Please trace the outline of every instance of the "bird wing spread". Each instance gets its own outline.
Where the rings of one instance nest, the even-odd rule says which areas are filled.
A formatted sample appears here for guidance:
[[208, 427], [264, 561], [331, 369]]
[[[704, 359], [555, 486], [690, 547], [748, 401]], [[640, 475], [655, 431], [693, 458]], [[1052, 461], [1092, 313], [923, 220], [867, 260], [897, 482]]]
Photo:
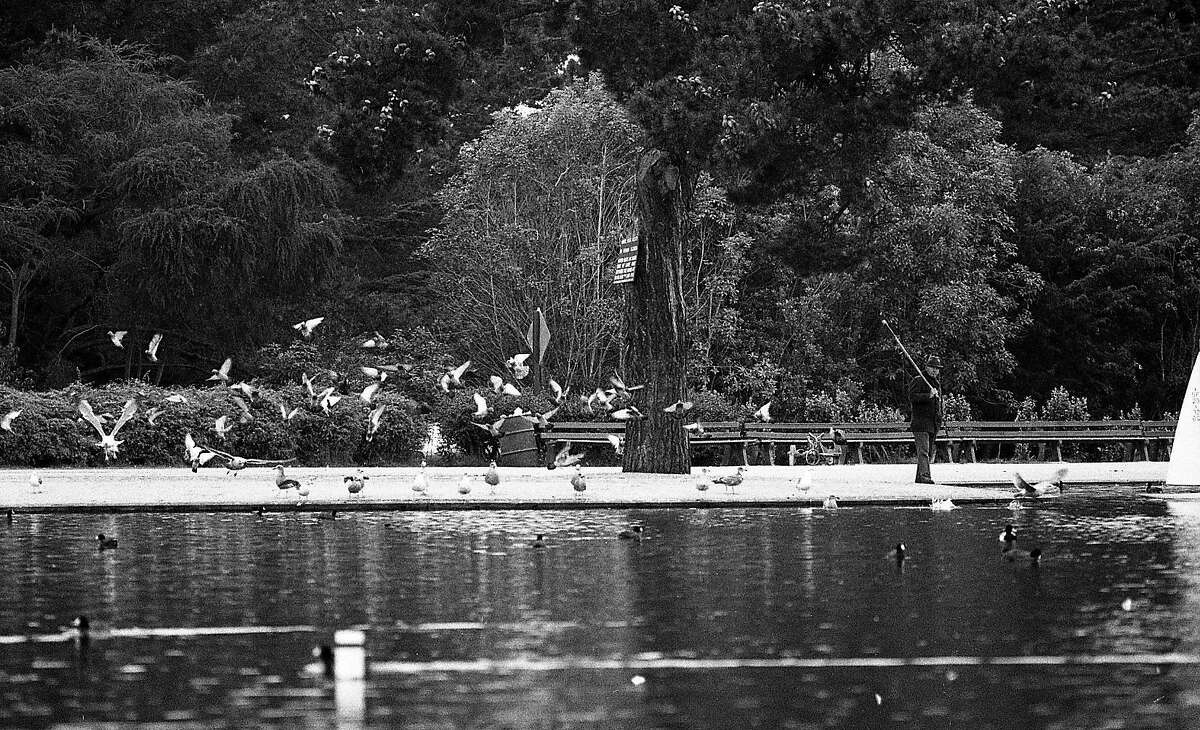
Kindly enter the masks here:
[[136, 401], [132, 399], [127, 400], [119, 417], [111, 432], [110, 437], [114, 437], [123, 426], [132, 419], [138, 410]]
[[108, 435], [104, 430], [103, 425], [94, 412], [89, 402], [85, 399], [80, 401], [78, 408], [84, 419], [93, 426], [102, 438], [106, 438]]

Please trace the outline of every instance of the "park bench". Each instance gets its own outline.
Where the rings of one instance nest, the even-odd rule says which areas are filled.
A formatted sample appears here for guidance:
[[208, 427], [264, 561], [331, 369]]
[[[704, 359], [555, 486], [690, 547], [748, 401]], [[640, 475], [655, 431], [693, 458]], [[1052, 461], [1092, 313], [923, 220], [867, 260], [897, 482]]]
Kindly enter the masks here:
[[748, 442], [765, 444], [767, 448], [767, 463], [772, 464], [776, 462], [778, 445], [788, 445], [788, 463], [793, 466], [798, 462], [810, 464], [844, 462], [849, 449], [841, 445], [834, 444], [829, 434], [831, 429], [844, 429], [844, 424], [812, 422], [789, 423], [783, 422], [762, 423], [758, 422], [748, 422], [745, 426], [745, 436]]
[[1160, 459], [1160, 454], [1169, 458], [1177, 424], [1176, 420], [1159, 420], [1155, 421], [1141, 421], [1143, 453], [1151, 458]]
[[1130, 461], [1135, 450], [1140, 451], [1143, 458], [1148, 460], [1149, 456], [1141, 421], [1131, 420], [1072, 420], [1068, 421], [988, 421], [948, 422], [945, 427], [945, 437], [948, 442], [958, 444], [971, 462], [975, 462], [981, 446], [997, 446], [997, 454], [1004, 444], [1036, 446], [1039, 459], [1051, 458], [1061, 462], [1063, 443], [1119, 443], [1125, 448], [1125, 459]]
[[[546, 451], [547, 459], [551, 459], [564, 442], [587, 444], [608, 444], [610, 434], [624, 439], [625, 433], [625, 423], [617, 421], [596, 422], [551, 422], [540, 430], [540, 437]], [[692, 451], [698, 447], [718, 446], [725, 447], [725, 463], [732, 463], [733, 446], [741, 446], [742, 464], [748, 464], [746, 446], [748, 442], [742, 423], [735, 421], [703, 422], [703, 433], [689, 432], [689, 446]]]

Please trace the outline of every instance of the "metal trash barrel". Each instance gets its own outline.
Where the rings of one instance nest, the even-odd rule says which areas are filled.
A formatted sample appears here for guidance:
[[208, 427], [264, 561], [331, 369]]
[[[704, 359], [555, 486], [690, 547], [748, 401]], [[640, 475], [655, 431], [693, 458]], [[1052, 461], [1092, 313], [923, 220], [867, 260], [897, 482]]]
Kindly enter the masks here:
[[539, 460], [536, 431], [533, 423], [529, 419], [522, 416], [509, 416], [504, 418], [499, 427], [499, 454], [498, 465], [503, 466], [539, 466]]

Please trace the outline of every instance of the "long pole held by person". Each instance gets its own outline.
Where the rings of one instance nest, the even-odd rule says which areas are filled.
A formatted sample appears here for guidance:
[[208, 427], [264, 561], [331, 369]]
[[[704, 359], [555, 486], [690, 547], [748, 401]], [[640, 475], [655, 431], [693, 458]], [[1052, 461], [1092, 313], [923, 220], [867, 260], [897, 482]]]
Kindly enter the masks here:
[[904, 354], [922, 379], [932, 392], [936, 390], [933, 385], [928, 379], [923, 371], [917, 364], [894, 331], [890, 326], [886, 319], [881, 319], [882, 322], [889, 331]]

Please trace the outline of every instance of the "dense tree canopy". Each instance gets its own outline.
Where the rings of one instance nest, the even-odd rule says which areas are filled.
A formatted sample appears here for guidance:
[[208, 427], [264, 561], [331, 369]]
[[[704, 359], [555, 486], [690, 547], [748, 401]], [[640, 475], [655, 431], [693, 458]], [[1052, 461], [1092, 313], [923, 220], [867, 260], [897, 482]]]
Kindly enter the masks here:
[[[947, 381], [982, 413], [1008, 417], [1026, 396], [1045, 400], [1058, 385], [1087, 398], [1098, 416], [1140, 407], [1150, 416], [1173, 410], [1200, 345], [1196, 195], [1200, 190], [1200, 30], [1192, 3], [1071, 0], [978, 2], [534, 0], [471, 3], [326, 0], [182, 0], [152, 4], [48, 0], [16, 6], [0, 20], [0, 275], [6, 378], [15, 360], [26, 384], [56, 384], [79, 370], [92, 381], [149, 372], [169, 383], [201, 379], [219, 354], [287, 342], [290, 321], [325, 312], [329, 337], [425, 325], [442, 351], [492, 361], [520, 344], [532, 307], [544, 306], [558, 335], [555, 369], [591, 380], [621, 363], [620, 301], [611, 281], [613, 247], [630, 224], [636, 150], [663, 149], [686, 175], [681, 233], [690, 388], [720, 392], [738, 405], [775, 397], [782, 417], [853, 411], [850, 400], [898, 405], [906, 366], [878, 319], [886, 315], [912, 349], [948, 359]], [[135, 349], [105, 349], [108, 329], [129, 329], [134, 340], [165, 329], [166, 367], [149, 371]], [[484, 270], [504, 291], [505, 323], [470, 309]]]

